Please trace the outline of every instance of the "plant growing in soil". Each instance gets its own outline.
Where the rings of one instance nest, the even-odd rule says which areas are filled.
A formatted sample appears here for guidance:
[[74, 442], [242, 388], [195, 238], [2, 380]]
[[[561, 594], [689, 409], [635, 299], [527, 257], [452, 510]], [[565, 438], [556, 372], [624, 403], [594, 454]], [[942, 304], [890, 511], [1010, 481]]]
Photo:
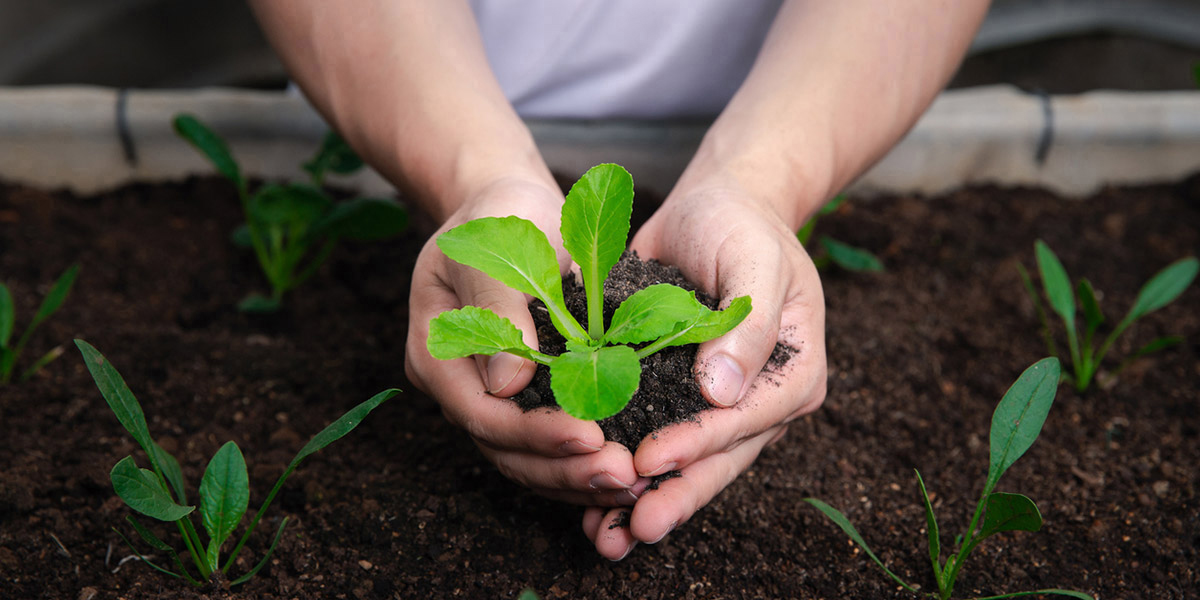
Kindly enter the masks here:
[[[1053, 402], [1061, 373], [1058, 359], [1051, 357], [1043, 359], [1026, 369], [1005, 394], [993, 413], [990, 434], [990, 462], [985, 486], [966, 532], [957, 538], [958, 551], [942, 561], [940, 535], [932, 505], [918, 470], [916, 474], [925, 509], [929, 554], [938, 590], [937, 594], [929, 593], [929, 597], [947, 600], [951, 597], [956, 580], [970, 553], [985, 539], [997, 533], [1008, 531], [1039, 531], [1043, 522], [1040, 512], [1032, 500], [1025, 495], [993, 491], [1006, 470], [1029, 449], [1038, 436]], [[919, 593], [917, 588], [907, 583], [885, 566], [873, 552], [842, 512], [815, 498], [805, 498], [806, 502], [812, 504], [842, 529], [877, 564], [894, 580], [910, 592]], [[1010, 593], [976, 599], [986, 600], [1043, 594], [1050, 594], [1090, 600], [1091, 596], [1080, 592], [1058, 589], [1045, 589], [1034, 591]]]
[[[64, 302], [70, 291], [78, 272], [78, 265], [72, 265], [57, 279], [43, 300], [32, 320], [14, 344], [10, 344], [15, 325], [15, 306], [12, 295], [5, 285], [0, 284], [0, 384], [5, 384], [11, 381], [19, 357], [35, 329], [58, 310]], [[22, 373], [19, 379], [23, 382], [64, 352], [62, 346], [57, 346], [38, 359]]]
[[[208, 539], [207, 548], [203, 545], [190, 517], [197, 507], [188, 504], [182, 472], [178, 461], [154, 441], [149, 431], [142, 408], [118, 372], [104, 356], [87, 342], [76, 339], [76, 343], [97, 386], [119, 421], [144, 450], [151, 469], [139, 468], [132, 456], [125, 457], [112, 468], [110, 476], [116, 494], [132, 509], [152, 518], [176, 524], [200, 577], [193, 577], [175, 549], [156, 536], [131, 515], [127, 519], [146, 543], [170, 556], [178, 572], [158, 565], [136, 551], [130, 541], [116, 529], [117, 533], [142, 561], [159, 571], [198, 586], [218, 573], [226, 574], [284, 483], [304, 458], [322, 449], [350, 432], [378, 405], [400, 392], [395, 389], [385, 390], [347, 412], [309, 440], [294, 457], [268, 494], [241, 537], [221, 567], [220, 550], [237, 528], [249, 505], [249, 483], [246, 465], [239, 447], [232, 441], [226, 442], [209, 461], [199, 488], [199, 514]], [[248, 581], [264, 567], [275, 549], [289, 520], [285, 517], [281, 521], [271, 544], [261, 560], [251, 569], [230, 583], [234, 585]]]
[[[831, 263], [852, 272], [882, 272], [884, 267], [881, 261], [869, 251], [843, 243], [828, 236], [822, 235], [817, 239], [824, 253], [813, 257], [814, 265], [823, 270]], [[807, 221], [797, 233], [797, 237], [802, 245], [807, 245], [812, 236], [819, 218], [834, 213], [846, 200], [845, 195], [838, 195], [827, 203], [812, 217]]]
[[[1200, 268], [1200, 261], [1193, 257], [1180, 259], [1163, 269], [1142, 286], [1132, 307], [1097, 349], [1094, 344], [1095, 335], [1105, 318], [1091, 283], [1085, 278], [1080, 279], [1074, 290], [1065, 269], [1053, 251], [1041, 239], [1035, 242], [1035, 255], [1043, 287], [1051, 309], [1061, 317], [1066, 329], [1073, 384], [1078, 392], [1084, 392], [1088, 389], [1103, 359], [1117, 338], [1138, 319], [1172, 302], [1190, 285]], [[1054, 341], [1045, 310], [1028, 272], [1019, 262], [1017, 266], [1026, 290], [1033, 302], [1039, 318], [1044, 338], [1050, 353], [1061, 358]], [[1113, 377], [1137, 358], [1178, 344], [1183, 339], [1174, 335], [1155, 339], [1136, 351], [1113, 371]], [[1084, 318], [1082, 336], [1078, 331], [1076, 319], [1076, 293]]]
[[442, 360], [506, 352], [549, 366], [553, 395], [564, 411], [577, 418], [596, 421], [616, 414], [629, 402], [640, 384], [641, 359], [669, 346], [700, 343], [721, 336], [740, 323], [752, 309], [749, 296], [736, 297], [725, 310], [712, 311], [700, 303], [694, 293], [670, 284], [655, 284], [632, 294], [614, 312], [606, 329], [603, 311], [603, 287], [609, 272], [623, 254], [630, 227], [633, 193], [633, 180], [625, 169], [616, 164], [602, 164], [589, 169], [569, 190], [562, 210], [561, 229], [564, 246], [580, 268], [587, 301], [587, 330], [566, 308], [558, 262], [546, 235], [529, 221], [515, 217], [474, 219], [438, 236], [437, 245], [452, 260], [480, 270], [507, 285], [542, 301], [556, 330], [565, 338], [567, 351], [555, 357], [528, 348], [515, 324], [486, 309], [470, 306], [441, 313], [431, 321], [426, 347], [432, 356]]
[[310, 278], [330, 254], [339, 239], [374, 241], [395, 236], [407, 226], [407, 212], [396, 200], [360, 197], [337, 203], [322, 187], [327, 173], [348, 174], [362, 167], [362, 161], [336, 133], [328, 133], [316, 155], [301, 166], [309, 174], [310, 183], [271, 183], [262, 186], [252, 193], [225, 141], [192, 115], [180, 114], [172, 121], [176, 132], [209, 159], [220, 173], [235, 185], [243, 208], [246, 223], [234, 233], [235, 242], [252, 248], [260, 266], [272, 289], [270, 297], [252, 294], [240, 302], [239, 307], [242, 311], [267, 312], [278, 310], [284, 294]]

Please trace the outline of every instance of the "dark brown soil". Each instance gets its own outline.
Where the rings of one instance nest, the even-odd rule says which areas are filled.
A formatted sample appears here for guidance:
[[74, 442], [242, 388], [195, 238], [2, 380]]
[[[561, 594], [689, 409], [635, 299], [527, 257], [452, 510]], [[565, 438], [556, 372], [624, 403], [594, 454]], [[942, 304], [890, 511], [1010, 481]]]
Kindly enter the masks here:
[[[88, 198], [0, 185], [0, 277], [14, 292], [21, 328], [52, 280], [73, 261], [83, 265], [75, 291], [62, 311], [32, 338], [26, 359], [77, 336], [91, 341], [117, 365], [146, 408], [151, 431], [180, 459], [193, 490], [209, 457], [225, 440], [234, 439], [248, 457], [255, 507], [300, 445], [339, 413], [387, 386], [405, 388], [349, 436], [309, 459], [288, 483], [234, 571], [239, 574], [261, 554], [279, 517], [293, 519], [268, 569], [240, 588], [195, 590], [133, 561], [117, 566], [129, 554], [111, 527], [130, 533], [123, 519], [130, 512], [111, 491], [107, 470], [126, 454], [145, 461], [104, 404], [73, 349], [30, 382], [0, 390], [0, 598], [512, 598], [527, 585], [548, 598], [908, 598], [802, 498], [816, 495], [845, 512], [884, 561], [908, 581], [932, 588], [913, 467], [921, 470], [938, 511], [945, 545], [966, 524], [985, 475], [990, 411], [1017, 374], [1046, 353], [1013, 263], [1031, 265], [1033, 240], [1046, 239], [1073, 275], [1092, 279], [1112, 320], [1119, 318], [1145, 279], [1175, 258], [1200, 251], [1200, 200], [1176, 185], [1106, 190], [1085, 201], [1067, 201], [1037, 190], [970, 189], [933, 199], [903, 197], [851, 203], [819, 225], [822, 233], [877, 252], [890, 270], [877, 276], [826, 272], [829, 399], [694, 518], [655, 546], [640, 547], [619, 564], [598, 557], [579, 529], [580, 509], [541, 499], [502, 478], [461, 432], [444, 423], [437, 405], [402, 379], [408, 281], [428, 222], [397, 242], [344, 246], [279, 316], [239, 315], [234, 303], [263, 284], [251, 257], [227, 243], [239, 212], [230, 186], [208, 179], [158, 186], [133, 186]], [[1063, 386], [1039, 441], [999, 485], [1036, 499], [1047, 522], [1041, 533], [1002, 534], [981, 545], [959, 581], [958, 597], [1055, 586], [1077, 589], [1108, 599], [1183, 599], [1200, 595], [1200, 502], [1196, 480], [1200, 458], [1200, 288], [1193, 286], [1179, 301], [1136, 324], [1114, 350], [1118, 356], [1159, 335], [1183, 334], [1185, 344], [1137, 362], [1111, 384], [1082, 396]], [[171, 528], [155, 525], [158, 535], [173, 540]]]

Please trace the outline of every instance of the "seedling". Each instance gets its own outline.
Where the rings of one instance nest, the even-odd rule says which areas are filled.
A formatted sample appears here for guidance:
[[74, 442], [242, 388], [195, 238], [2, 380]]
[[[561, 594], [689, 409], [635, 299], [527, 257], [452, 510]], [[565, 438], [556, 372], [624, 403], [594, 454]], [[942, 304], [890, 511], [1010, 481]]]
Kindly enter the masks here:
[[603, 287], [608, 275], [624, 251], [632, 214], [633, 183], [628, 171], [616, 164], [601, 164], [589, 170], [571, 187], [562, 210], [561, 229], [564, 246], [581, 270], [587, 305], [587, 330], [566, 309], [558, 261], [546, 235], [531, 222], [517, 217], [473, 219], [438, 236], [437, 245], [452, 260], [479, 270], [509, 286], [543, 301], [554, 327], [566, 339], [566, 352], [556, 357], [527, 347], [517, 326], [489, 310], [472, 306], [443, 312], [431, 321], [427, 347], [431, 355], [442, 360], [506, 352], [549, 366], [554, 397], [565, 412], [579, 419], [599, 420], [620, 412], [637, 390], [641, 373], [640, 360], [666, 347], [699, 343], [721, 336], [742, 321], [752, 308], [749, 296], [736, 297], [724, 311], [712, 311], [697, 301], [694, 293], [670, 284], [656, 284], [634, 293], [615, 310], [606, 329], [603, 311]]
[[219, 172], [235, 185], [244, 211], [245, 225], [234, 233], [235, 242], [252, 247], [259, 264], [272, 289], [270, 297], [253, 294], [241, 301], [239, 309], [251, 312], [270, 312], [279, 309], [284, 294], [310, 278], [328, 257], [339, 239], [366, 241], [382, 240], [400, 233], [407, 224], [407, 211], [393, 199], [360, 197], [337, 203], [322, 189], [327, 173], [348, 174], [361, 167], [362, 162], [336, 133], [329, 132], [316, 155], [301, 166], [309, 175], [310, 183], [265, 184], [251, 194], [247, 182], [224, 140], [192, 115], [177, 115], [173, 121], [176, 132], [209, 159]]
[[[209, 461], [199, 488], [199, 514], [209, 542], [205, 548], [191, 520], [197, 506], [188, 504], [180, 463], [151, 438], [142, 408], [118, 372], [104, 356], [87, 342], [76, 339], [75, 343], [104, 398], [120, 422], [146, 453], [151, 469], [139, 468], [132, 456], [125, 457], [112, 468], [110, 476], [116, 494], [132, 509], [151, 518], [175, 523], [199, 575], [194, 578], [176, 550], [156, 536], [131, 515], [126, 518], [146, 543], [171, 557], [177, 572], [158, 565], [139, 553], [119, 530], [113, 529], [142, 561], [159, 571], [198, 586], [218, 572], [226, 574], [285, 481], [306, 457], [320, 450], [349, 433], [378, 405], [400, 392], [395, 389], [385, 390], [347, 412], [316, 435], [297, 453], [268, 494], [238, 542], [221, 566], [220, 549], [236, 530], [248, 507], [250, 494], [247, 468], [241, 451], [233, 441], [226, 442]], [[276, 548], [288, 521], [285, 516], [281, 522], [270, 546], [261, 560], [247, 572], [231, 582], [233, 586], [248, 581], [265, 566]]]
[[[942, 561], [940, 533], [931, 503], [919, 471], [915, 473], [924, 502], [929, 553], [938, 592], [926, 594], [930, 598], [947, 600], [951, 597], [956, 580], [969, 554], [985, 539], [997, 533], [1008, 531], [1039, 531], [1043, 522], [1040, 512], [1032, 500], [1025, 495], [993, 491], [1002, 475], [1033, 443], [1039, 434], [1055, 396], [1060, 375], [1059, 360], [1052, 357], [1041, 360], [1025, 370], [1005, 394], [992, 415], [990, 437], [990, 464], [984, 489], [966, 532], [957, 538], [958, 551]], [[895, 581], [910, 592], [919, 593], [917, 588], [907, 583], [883, 564], [842, 512], [815, 498], [804, 499], [817, 508], [837, 525], [878, 565]], [[1092, 600], [1091, 596], [1080, 592], [1058, 589], [1043, 589], [1035, 591], [1010, 593], [976, 599], [986, 600], [1043, 594], [1051, 594], [1087, 600]]]
[[[1035, 254], [1043, 287], [1051, 309], [1061, 317], [1065, 326], [1072, 372], [1070, 376], [1077, 391], [1082, 393], [1088, 389], [1103, 359], [1117, 338], [1136, 320], [1172, 302], [1190, 285], [1200, 268], [1200, 261], [1193, 257], [1180, 259], [1163, 269], [1142, 286], [1132, 307], [1097, 349], [1094, 344], [1095, 335], [1105, 319], [1091, 283], [1086, 279], [1080, 279], [1074, 291], [1064, 267], [1048, 245], [1039, 239], [1035, 244]], [[1046, 313], [1028, 272], [1018, 263], [1020, 276], [1037, 312], [1048, 351], [1061, 358], [1051, 333]], [[1114, 377], [1136, 358], [1179, 344], [1183, 339], [1174, 335], [1155, 339], [1136, 351], [1113, 371]], [[1078, 333], [1076, 318], [1076, 292], [1084, 315], [1082, 336]]]
[[[869, 251], [843, 243], [823, 234], [818, 238], [818, 242], [824, 253], [813, 256], [813, 262], [820, 270], [825, 268], [831, 263], [841, 268], [854, 272], [883, 272], [884, 267], [881, 261]], [[798, 230], [797, 237], [802, 245], [807, 245], [812, 236], [819, 218], [834, 213], [846, 200], [845, 195], [838, 195], [827, 203]]]
[[[11, 294], [5, 285], [0, 284], [0, 384], [6, 384], [10, 382], [18, 359], [35, 329], [59, 309], [67, 297], [78, 273], [79, 265], [71, 265], [56, 281], [42, 302], [34, 317], [15, 344], [10, 346], [11, 337], [14, 332], [15, 322], [15, 305]], [[63, 350], [61, 346], [57, 346], [39, 358], [21, 374], [19, 380], [26, 380], [49, 363], [61, 356]]]

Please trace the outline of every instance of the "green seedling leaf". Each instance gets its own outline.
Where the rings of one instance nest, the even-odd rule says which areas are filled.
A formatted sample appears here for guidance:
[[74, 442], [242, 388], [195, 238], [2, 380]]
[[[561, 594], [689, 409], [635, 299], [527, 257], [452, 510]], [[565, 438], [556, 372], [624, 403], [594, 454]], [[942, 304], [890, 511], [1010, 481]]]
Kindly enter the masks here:
[[696, 299], [694, 293], [670, 284], [655, 284], [638, 291], [628, 297], [614, 312], [610, 326], [604, 337], [604, 342], [622, 344], [636, 344], [651, 341], [673, 332], [679, 324], [694, 320], [703, 307]]
[[990, 492], [1003, 474], [1033, 443], [1039, 434], [1055, 397], [1061, 372], [1058, 359], [1052, 357], [1043, 359], [1026, 369], [1005, 394], [993, 414], [990, 433], [990, 463], [985, 493]]
[[995, 492], [987, 496], [983, 526], [976, 540], [981, 540], [999, 532], [1010, 531], [1021, 531], [1036, 532], [1041, 529], [1043, 522], [1042, 516], [1035, 503], [1025, 495]]
[[205, 471], [200, 487], [202, 524], [210, 537], [206, 555], [210, 568], [215, 571], [218, 567], [219, 548], [233, 532], [248, 508], [249, 496], [249, 484], [247, 470], [243, 455], [236, 444], [231, 441], [224, 444], [211, 459]]
[[406, 228], [408, 223], [408, 212], [400, 203], [392, 199], [380, 198], [357, 198], [335, 205], [313, 228], [313, 234], [333, 238], [344, 238], [359, 241], [377, 241], [396, 236]]
[[132, 457], [127, 456], [116, 464], [110, 472], [110, 478], [117, 495], [131, 508], [147, 516], [164, 521], [177, 521], [192, 512], [195, 506], [182, 506], [175, 503], [152, 471], [138, 468]]
[[1190, 257], [1176, 261], [1158, 273], [1141, 288], [1133, 306], [1125, 318], [1125, 322], [1131, 322], [1172, 302], [1191, 284], [1200, 269], [1200, 262], [1195, 258]]
[[282, 300], [255, 293], [248, 295], [238, 303], [237, 308], [240, 312], [256, 314], [264, 314], [276, 312], [282, 308]]
[[72, 265], [58, 278], [40, 306], [28, 328], [30, 330], [34, 329], [57, 311], [61, 306], [69, 293], [79, 271], [79, 265]]
[[[290, 475], [306, 457], [320, 450], [344, 436], [357, 427], [368, 414], [382, 403], [398, 394], [400, 390], [392, 388], [381, 392], [351, 409], [325, 428], [306, 443], [292, 460], [285, 471], [275, 483], [236, 546], [231, 552], [222, 570], [227, 571], [234, 561], [238, 553], [247, 541], [276, 495]], [[253, 570], [249, 575], [256, 572], [261, 565]]]
[[844, 204], [847, 198], [844, 194], [839, 194], [830, 200], [818, 210], [818, 216], [826, 216], [835, 212]]
[[1045, 242], [1037, 240], [1035, 244], [1035, 255], [1047, 297], [1052, 308], [1065, 322], [1070, 336], [1075, 331], [1075, 297], [1067, 273], [1057, 257]]
[[1083, 310], [1087, 331], [1089, 336], [1095, 332], [1105, 319], [1096, 299], [1094, 289], [1089, 280], [1085, 278], [1079, 281], [1076, 292], [1079, 298], [1080, 304]]
[[0, 348], [7, 348], [15, 325], [15, 308], [13, 299], [11, 294], [7, 287], [0, 283]]
[[249, 227], [246, 223], [242, 223], [235, 228], [230, 234], [230, 242], [236, 247], [245, 249], [249, 249], [253, 248], [253, 240]]
[[881, 261], [870, 252], [835, 240], [827, 236], [822, 236], [819, 241], [828, 253], [831, 260], [840, 267], [847, 270], [857, 272], [881, 272], [885, 270]]
[[614, 164], [601, 164], [591, 168], [573, 185], [566, 198], [562, 211], [561, 231], [565, 248], [580, 267], [588, 302], [588, 333], [592, 339], [600, 339], [603, 334], [603, 285], [611, 269], [619, 260], [624, 250], [629, 231], [632, 211], [633, 179], [624, 168]]
[[157, 462], [157, 456], [152, 452], [153, 442], [141, 407], [119, 373], [103, 355], [84, 340], [76, 339], [75, 343], [83, 356], [85, 363], [102, 395], [120, 423], [150, 456], [151, 460]]
[[303, 459], [343, 437], [357, 427], [368, 414], [385, 401], [400, 393], [400, 390], [392, 388], [381, 392], [351, 409], [325, 428], [306, 443], [289, 464], [289, 472], [299, 465]]
[[555, 326], [567, 339], [586, 340], [588, 335], [567, 311], [563, 297], [561, 277], [554, 250], [545, 235], [532, 222], [516, 217], [488, 217], [470, 221], [441, 234], [437, 239], [437, 246], [452, 260], [480, 270], [510, 287], [540, 299], [546, 305]]
[[162, 471], [164, 477], [176, 493], [176, 498], [180, 504], [186, 504], [186, 494], [182, 472], [180, 465], [176, 458], [151, 439], [154, 458]]
[[317, 181], [321, 181], [327, 171], [343, 175], [350, 174], [362, 168], [364, 164], [362, 160], [345, 141], [340, 135], [333, 131], [328, 131], [323, 139], [321, 146], [314, 157], [302, 165], [302, 169], [307, 172]]
[[6, 383], [14, 368], [17, 355], [14, 351], [6, 347], [0, 347], [0, 383]]
[[269, 184], [264, 186], [251, 198], [248, 208], [248, 216], [259, 224], [267, 226], [276, 225], [291, 227], [308, 227], [332, 209], [332, 201], [320, 190], [307, 184]]
[[538, 596], [534, 590], [527, 588], [521, 591], [519, 595], [517, 600], [540, 600]]
[[[127, 515], [126, 519], [135, 529], [143, 540], [148, 544], [159, 551], [168, 553], [179, 570], [180, 575], [165, 569], [159, 569], [160, 571], [176, 577], [181, 577], [186, 579], [191, 583], [195, 585], [200, 585], [200, 582], [191, 577], [184, 565], [182, 560], [174, 548], [165, 543], [146, 528], [131, 515]], [[125, 544], [129, 545], [128, 539]], [[119, 531], [117, 535], [121, 535]], [[124, 539], [124, 535], [120, 536]]]
[[176, 117], [173, 121], [173, 125], [176, 132], [196, 148], [210, 160], [221, 174], [233, 182], [240, 189], [244, 189], [245, 183], [241, 175], [239, 167], [229, 150], [224, 140], [193, 116], [185, 113]]
[[1069, 590], [1051, 588], [1039, 590], [1011, 593], [992, 596], [976, 598], [972, 600], [998, 600], [1010, 598], [1029, 596], [1056, 595], [1074, 598], [1081, 600], [1095, 600], [1092, 596], [1080, 592]]
[[284, 530], [290, 518], [283, 518], [271, 544], [261, 560], [249, 571], [245, 574], [231, 582], [230, 585], [238, 585], [244, 583], [256, 575], [261, 569], [267, 565], [281, 538]]
[[616, 414], [629, 402], [639, 385], [641, 369], [637, 353], [629, 346], [618, 345], [598, 348], [588, 351], [569, 351], [553, 359], [550, 364], [551, 388], [557, 402], [567, 414], [582, 420], [600, 420]]
[[1177, 336], [1165, 336], [1156, 339], [1148, 343], [1134, 353], [1130, 358], [1130, 360], [1142, 357], [1152, 353], [1157, 352], [1182, 343], [1184, 338]]
[[931, 502], [928, 495], [923, 479], [918, 471], [914, 469], [916, 473], [926, 512], [928, 546], [929, 554], [935, 574], [935, 578], [940, 580], [942, 576], [941, 572], [940, 557], [941, 548], [940, 543], [940, 533]]
[[908, 591], [916, 593], [917, 591], [889, 569], [885, 565], [872, 551], [861, 536], [847, 518], [841, 512], [818, 499], [810, 497], [803, 500], [815, 507], [831, 520], [853, 541], [891, 578]]
[[646, 346], [638, 351], [639, 358], [643, 358], [666, 347], [689, 344], [696, 344], [720, 337], [738, 325], [751, 311], [751, 301], [748, 295], [734, 299], [726, 309], [715, 312], [700, 304], [700, 313], [695, 320], [679, 324], [675, 331]]
[[818, 218], [814, 216], [804, 223], [800, 230], [797, 233], [797, 238], [802, 246], [807, 245], [814, 231]]
[[447, 311], [430, 321], [427, 349], [433, 357], [444, 360], [466, 357], [476, 354], [489, 355], [505, 352], [528, 358], [533, 351], [524, 343], [521, 332], [509, 319], [500, 317], [491, 311], [473, 306], [466, 306], [461, 309]]
[[31, 377], [37, 372], [51, 362], [59, 358], [65, 351], [62, 346], [57, 346], [41, 356], [24, 371], [20, 378], [21, 381], [25, 381]]
[[122, 540], [138, 560], [146, 564], [156, 570], [167, 575], [177, 578], [181, 578], [186, 577], [188, 581], [196, 585], [200, 585], [200, 583], [186, 574], [181, 575], [159, 566], [152, 561], [146, 556], [141, 554], [133, 545], [127, 537], [114, 527], [113, 530]]

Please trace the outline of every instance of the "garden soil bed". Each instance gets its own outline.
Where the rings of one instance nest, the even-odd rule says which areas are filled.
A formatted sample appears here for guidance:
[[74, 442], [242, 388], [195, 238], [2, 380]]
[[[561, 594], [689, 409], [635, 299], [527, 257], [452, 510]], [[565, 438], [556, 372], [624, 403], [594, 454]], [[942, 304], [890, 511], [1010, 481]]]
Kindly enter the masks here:
[[[1043, 191], [973, 188], [937, 198], [900, 197], [852, 202], [820, 223], [818, 232], [876, 251], [889, 270], [879, 275], [826, 272], [829, 399], [694, 518], [655, 546], [641, 546], [619, 564], [600, 558], [580, 531], [580, 509], [539, 498], [503, 478], [403, 375], [408, 285], [415, 255], [432, 226], [418, 216], [409, 235], [389, 243], [341, 246], [321, 272], [274, 317], [239, 315], [233, 305], [262, 282], [250, 256], [227, 241], [239, 217], [233, 190], [221, 180], [199, 179], [177, 184], [128, 186], [93, 198], [0, 185], [0, 278], [14, 291], [21, 328], [54, 278], [73, 261], [83, 266], [68, 304], [32, 338], [25, 361], [61, 343], [69, 352], [29, 382], [0, 389], [0, 598], [126, 599], [169, 598], [511, 598], [528, 586], [545, 598], [908, 598], [803, 498], [814, 495], [845, 511], [882, 559], [906, 579], [932, 589], [914, 469], [919, 467], [932, 494], [946, 543], [965, 525], [985, 477], [990, 411], [1017, 374], [1046, 353], [1014, 263], [1031, 264], [1034, 239], [1046, 239], [1073, 275], [1092, 279], [1112, 320], [1119, 318], [1144, 280], [1173, 259], [1200, 251], [1200, 192], [1195, 181], [1178, 185], [1106, 190], [1085, 201], [1063, 200]], [[1081, 396], [1063, 386], [1041, 437], [999, 487], [1037, 500], [1047, 522], [1042, 532], [1001, 534], [978, 549], [960, 579], [958, 597], [1051, 587], [1078, 589], [1108, 599], [1184, 599], [1200, 595], [1200, 497], [1200, 290], [1195, 285], [1177, 302], [1134, 326], [1114, 350], [1119, 355], [1159, 335], [1184, 335], [1185, 344], [1137, 362], [1110, 385]], [[302, 442], [343, 411], [387, 386], [405, 389], [348, 436], [307, 461], [286, 485], [234, 572], [254, 563], [282, 515], [293, 519], [269, 567], [242, 588], [193, 590], [132, 560], [111, 526], [128, 532], [127, 510], [111, 490], [107, 473], [116, 460], [139, 451], [106, 407], [69, 340], [85, 337], [115, 363], [145, 407], [151, 430], [180, 460], [193, 487], [212, 453], [229, 438], [241, 445], [250, 467], [254, 508]]]

